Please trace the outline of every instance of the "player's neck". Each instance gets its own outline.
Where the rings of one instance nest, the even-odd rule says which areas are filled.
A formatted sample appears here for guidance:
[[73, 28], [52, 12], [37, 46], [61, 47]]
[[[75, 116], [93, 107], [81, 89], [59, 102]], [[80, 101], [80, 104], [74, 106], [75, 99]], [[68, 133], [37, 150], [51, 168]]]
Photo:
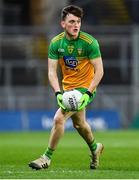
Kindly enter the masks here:
[[78, 38], [79, 34], [78, 34], [74, 36], [71, 35], [67, 33], [65, 33], [66, 39], [69, 40], [76, 40]]

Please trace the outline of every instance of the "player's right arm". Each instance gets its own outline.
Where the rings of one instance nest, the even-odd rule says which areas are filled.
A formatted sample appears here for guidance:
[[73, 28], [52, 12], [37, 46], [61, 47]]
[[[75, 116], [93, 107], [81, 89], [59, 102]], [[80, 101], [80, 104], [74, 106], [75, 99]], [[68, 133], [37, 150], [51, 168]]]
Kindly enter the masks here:
[[59, 106], [60, 107], [64, 110], [67, 109], [63, 106], [62, 101], [62, 94], [60, 90], [60, 87], [57, 74], [58, 60], [48, 58], [48, 77], [51, 85], [55, 92], [56, 98], [57, 98], [57, 102]]
[[54, 39], [52, 39], [49, 46], [48, 53], [48, 75], [49, 81], [51, 85], [54, 90], [55, 93], [59, 91], [60, 93], [60, 88], [58, 78], [57, 72], [58, 62], [58, 45], [57, 43], [52, 40]]
[[59, 91], [60, 93], [60, 87], [57, 74], [58, 60], [56, 60], [48, 58], [48, 75], [49, 81], [51, 85], [54, 90], [55, 93]]
[[[62, 103], [62, 94], [60, 90], [60, 87], [57, 73], [58, 61], [58, 56], [59, 58], [58, 51], [58, 43], [55, 43], [57, 42], [53, 39], [50, 44], [49, 46], [48, 55], [48, 75], [49, 81], [51, 85], [54, 90], [57, 100], [58, 105], [64, 110], [65, 110], [65, 108]], [[56, 39], [57, 41], [57, 38]]]

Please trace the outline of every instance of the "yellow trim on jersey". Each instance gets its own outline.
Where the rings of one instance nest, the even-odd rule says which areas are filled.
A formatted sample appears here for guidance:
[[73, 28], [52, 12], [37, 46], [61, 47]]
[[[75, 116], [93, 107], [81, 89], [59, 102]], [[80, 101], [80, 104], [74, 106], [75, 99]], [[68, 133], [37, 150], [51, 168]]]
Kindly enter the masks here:
[[89, 41], [92, 40], [93, 40], [93, 39], [85, 34], [81, 33], [79, 37], [80, 37], [80, 36], [85, 38], [89, 40]]
[[88, 40], [88, 39], [84, 37], [81, 37], [79, 38], [85, 41], [90, 44], [94, 41], [92, 40]]
[[85, 41], [90, 44], [93, 42], [93, 39], [88, 39], [90, 38], [82, 34], [78, 37], [81, 39]]
[[63, 38], [64, 36], [64, 32], [61, 33], [52, 39], [52, 41], [53, 43]]

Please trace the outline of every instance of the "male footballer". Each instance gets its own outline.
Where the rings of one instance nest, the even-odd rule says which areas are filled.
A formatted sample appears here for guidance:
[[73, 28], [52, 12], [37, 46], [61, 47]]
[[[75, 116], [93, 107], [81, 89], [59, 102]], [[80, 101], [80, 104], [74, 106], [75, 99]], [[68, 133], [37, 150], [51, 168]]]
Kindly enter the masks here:
[[[64, 127], [66, 120], [70, 117], [72, 121], [74, 127], [87, 144], [91, 153], [91, 157], [90, 168], [94, 169], [98, 168], [100, 155], [104, 149], [103, 144], [95, 142], [95, 139], [90, 126], [86, 120], [86, 106], [91, 102], [92, 102], [96, 94], [96, 90], [103, 76], [103, 65], [99, 45], [96, 39], [87, 33], [81, 31], [81, 20], [83, 16], [83, 11], [80, 7], [72, 5], [63, 8], [61, 14], [61, 25], [64, 31], [56, 36], [52, 39], [49, 47], [48, 58], [48, 74], [50, 83], [55, 93], [55, 94], [59, 108], [55, 114], [54, 119], [54, 124], [52, 128], [48, 145], [47, 149], [41, 157], [29, 163], [30, 167], [37, 170], [49, 167], [51, 162], [52, 156], [60, 140], [64, 133]], [[83, 94], [80, 100], [81, 104], [78, 109], [78, 111], [67, 111], [62, 102], [62, 91], [77, 89]], [[60, 89], [60, 86], [57, 71], [58, 64], [60, 64], [62, 70], [63, 78], [62, 82], [63, 90]]]

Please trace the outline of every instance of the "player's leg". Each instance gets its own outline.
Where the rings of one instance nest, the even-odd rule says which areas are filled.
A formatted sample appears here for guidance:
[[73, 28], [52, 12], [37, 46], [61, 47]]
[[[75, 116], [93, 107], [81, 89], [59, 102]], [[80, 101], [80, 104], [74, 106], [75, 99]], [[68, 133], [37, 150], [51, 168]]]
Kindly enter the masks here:
[[63, 135], [64, 133], [64, 129], [65, 121], [75, 112], [66, 112], [64, 111], [60, 108], [59, 108], [56, 113], [54, 117], [54, 123], [51, 131], [49, 140], [48, 147], [44, 154], [39, 158], [29, 163], [29, 166], [34, 169], [38, 170], [44, 168], [48, 168], [51, 162], [51, 158], [54, 150], [55, 150], [60, 139]]
[[90, 168], [92, 169], [96, 169], [99, 165], [99, 158], [101, 153], [103, 149], [103, 145], [100, 143], [95, 143], [95, 139], [90, 126], [87, 122], [86, 119], [86, 112], [84, 108], [83, 110], [76, 113], [71, 116], [73, 123], [73, 125], [76, 129], [80, 135], [81, 135], [88, 145], [90, 149], [91, 153], [91, 159]]
[[49, 140], [48, 147], [52, 149], [53, 150], [55, 150], [58, 143], [61, 137], [63, 136], [64, 132], [64, 126], [66, 121], [70, 116], [74, 114], [74, 112], [66, 112], [62, 110], [60, 109], [62, 108], [59, 108], [54, 117], [54, 124], [52, 128]]

